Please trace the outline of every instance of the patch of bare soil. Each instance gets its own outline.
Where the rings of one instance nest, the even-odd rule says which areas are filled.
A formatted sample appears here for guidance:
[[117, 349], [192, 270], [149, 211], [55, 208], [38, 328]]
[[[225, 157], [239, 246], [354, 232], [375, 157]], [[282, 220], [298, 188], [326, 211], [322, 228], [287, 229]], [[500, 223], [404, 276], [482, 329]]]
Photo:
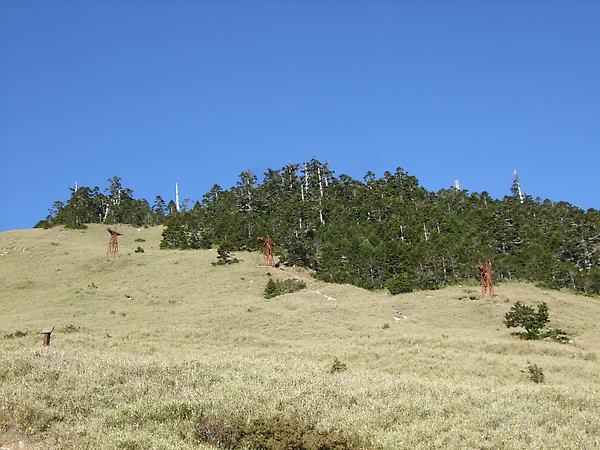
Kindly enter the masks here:
[[17, 432], [13, 431], [0, 430], [0, 450], [4, 450], [31, 449], [35, 448], [25, 435]]

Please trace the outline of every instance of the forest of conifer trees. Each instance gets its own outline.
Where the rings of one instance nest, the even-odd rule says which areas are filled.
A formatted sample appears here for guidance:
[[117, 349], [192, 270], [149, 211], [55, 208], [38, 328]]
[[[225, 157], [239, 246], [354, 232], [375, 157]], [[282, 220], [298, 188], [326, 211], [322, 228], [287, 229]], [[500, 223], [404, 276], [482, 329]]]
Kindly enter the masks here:
[[47, 219], [38, 222], [37, 227], [62, 226], [81, 229], [88, 223], [120, 223], [141, 226], [165, 225], [161, 249], [202, 249], [216, 247], [230, 251], [259, 250], [262, 245], [257, 237], [270, 235], [275, 243], [275, 257], [281, 264], [301, 266], [314, 270], [315, 276], [329, 282], [353, 284], [368, 289], [388, 289], [393, 293], [408, 292], [415, 289], [433, 289], [479, 277], [475, 264], [488, 262], [494, 271], [496, 280], [526, 280], [551, 289], [570, 288], [588, 294], [600, 294], [600, 213], [593, 209], [584, 211], [565, 202], [536, 199], [524, 195], [514, 186], [504, 199], [493, 199], [485, 192], [479, 193], [453, 188], [431, 192], [420, 186], [417, 179], [399, 168], [378, 178], [369, 171], [361, 181], [342, 174], [336, 177], [328, 165], [313, 159], [305, 164], [289, 164], [278, 170], [267, 169], [261, 182], [251, 171], [242, 172], [236, 185], [228, 189], [216, 185], [191, 207], [181, 207], [157, 197], [152, 207], [146, 200], [133, 199], [133, 191], [122, 187], [118, 177], [113, 178], [103, 194], [97, 187], [72, 189], [71, 198], [65, 203], [56, 201]]

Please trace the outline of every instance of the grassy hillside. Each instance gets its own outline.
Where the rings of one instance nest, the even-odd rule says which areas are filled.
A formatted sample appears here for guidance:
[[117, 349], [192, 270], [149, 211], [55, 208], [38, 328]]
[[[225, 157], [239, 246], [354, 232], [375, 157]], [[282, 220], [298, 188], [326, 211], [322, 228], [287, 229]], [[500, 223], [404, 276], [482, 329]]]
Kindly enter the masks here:
[[[543, 291], [529, 284], [500, 284], [496, 300], [479, 300], [479, 286], [464, 286], [397, 296], [315, 281], [305, 271], [292, 268], [276, 269], [264, 267], [259, 253], [238, 253], [241, 263], [215, 267], [216, 251], [159, 251], [161, 228], [139, 229], [120, 226], [119, 255], [107, 258], [109, 234], [100, 224], [86, 230], [40, 229], [0, 232], [0, 447], [49, 448], [161, 448], [214, 448], [201, 440], [223, 441], [238, 424], [281, 416], [313, 421], [321, 432], [333, 429], [359, 438], [365, 448], [590, 448], [600, 446], [599, 332], [600, 303], [597, 299], [556, 291]], [[518, 340], [502, 323], [502, 318], [516, 300], [527, 304], [548, 303], [551, 326], [573, 334], [573, 344]], [[297, 276], [308, 284], [305, 290], [267, 300], [261, 296], [269, 277], [284, 279]], [[534, 384], [528, 370], [529, 363], [542, 368], [546, 381]], [[50, 347], [42, 347], [41, 329], [55, 326]]]

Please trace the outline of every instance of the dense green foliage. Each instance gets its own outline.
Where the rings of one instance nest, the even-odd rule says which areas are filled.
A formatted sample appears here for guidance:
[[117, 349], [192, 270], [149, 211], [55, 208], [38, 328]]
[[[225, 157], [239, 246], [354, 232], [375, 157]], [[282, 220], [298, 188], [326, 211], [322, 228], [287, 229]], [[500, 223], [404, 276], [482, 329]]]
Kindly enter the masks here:
[[242, 172], [235, 186], [225, 190], [216, 184], [193, 208], [178, 212], [160, 199], [152, 209], [145, 200], [132, 200], [129, 190], [117, 189], [118, 178], [113, 179], [108, 195], [100, 194], [97, 189], [79, 188], [66, 205], [59, 205], [42, 225], [62, 224], [77, 228], [85, 223], [111, 220], [139, 225], [165, 224], [161, 249], [191, 249], [210, 248], [226, 242], [230, 250], [259, 250], [261, 246], [258, 236], [271, 235], [275, 243], [275, 253], [280, 263], [313, 269], [317, 277], [325, 281], [352, 284], [368, 289], [388, 288], [392, 293], [408, 292], [414, 289], [432, 289], [479, 277], [475, 264], [489, 262], [494, 271], [495, 280], [514, 279], [531, 281], [552, 289], [567, 287], [589, 294], [600, 293], [600, 213], [593, 209], [584, 211], [567, 203], [519, 196], [514, 188], [503, 200], [493, 199], [485, 192], [479, 193], [451, 188], [432, 193], [420, 186], [417, 179], [399, 168], [378, 178], [369, 171], [361, 182], [343, 174], [337, 178], [327, 165], [314, 159], [304, 164], [289, 164], [279, 170], [267, 169], [261, 184], [251, 171]]
[[264, 289], [264, 298], [269, 299], [281, 295], [298, 291], [303, 289], [306, 287], [306, 283], [300, 280], [292, 278], [284, 280], [276, 280], [270, 277]]
[[145, 199], [136, 200], [133, 196], [133, 190], [121, 186], [121, 179], [116, 176], [108, 180], [110, 184], [103, 194], [99, 188], [79, 187], [71, 189], [71, 196], [67, 203], [56, 201], [51, 208], [47, 217], [36, 224], [36, 228], [47, 228], [57, 225], [61, 225], [68, 228], [81, 229], [86, 228], [87, 224], [94, 223], [100, 223], [115, 224], [120, 223], [138, 226], [152, 226], [162, 224], [169, 209], [166, 204], [160, 197], [156, 197], [155, 205], [151, 208]]
[[169, 214], [163, 238], [170, 248], [207, 248], [227, 239], [236, 249], [258, 250], [261, 244], [256, 237], [269, 234], [274, 238], [276, 255], [281, 263], [314, 269], [317, 277], [325, 281], [354, 284], [369, 289], [389, 288], [392, 293], [408, 292], [413, 289], [436, 288], [479, 276], [474, 264], [487, 260], [494, 270], [496, 279], [516, 279], [532, 281], [550, 288], [570, 287], [586, 293], [600, 293], [600, 214], [595, 210], [584, 211], [567, 203], [525, 197], [522, 201], [515, 193], [500, 200], [494, 200], [486, 193], [470, 193], [452, 188], [430, 193], [418, 184], [417, 179], [399, 168], [393, 173], [387, 171], [381, 179], [369, 172], [361, 182], [346, 175], [335, 176], [328, 166], [314, 159], [303, 165], [290, 164], [279, 170], [267, 170], [262, 183], [249, 171], [242, 173], [236, 186], [226, 191], [216, 184], [193, 209], [180, 214]]

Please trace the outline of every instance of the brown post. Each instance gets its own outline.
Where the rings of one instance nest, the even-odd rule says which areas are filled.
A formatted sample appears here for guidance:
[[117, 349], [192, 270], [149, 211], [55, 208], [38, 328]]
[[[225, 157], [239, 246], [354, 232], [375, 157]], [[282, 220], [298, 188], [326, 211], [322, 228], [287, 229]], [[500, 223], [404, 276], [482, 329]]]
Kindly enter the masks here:
[[43, 336], [43, 346], [48, 346], [50, 345], [51, 335], [54, 329], [54, 327], [50, 327], [43, 329], [41, 333]]

